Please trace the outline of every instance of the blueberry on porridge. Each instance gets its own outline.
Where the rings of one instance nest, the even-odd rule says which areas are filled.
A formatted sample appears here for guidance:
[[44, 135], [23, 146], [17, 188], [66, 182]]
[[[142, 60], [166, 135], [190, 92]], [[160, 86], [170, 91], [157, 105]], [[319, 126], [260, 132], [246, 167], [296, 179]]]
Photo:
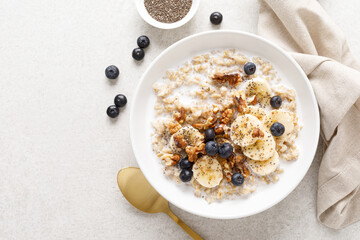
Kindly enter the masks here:
[[205, 147], [205, 151], [207, 155], [214, 156], [218, 153], [219, 147], [218, 149], [218, 144], [214, 141], [208, 141], [207, 143], [206, 141]]
[[271, 124], [270, 130], [273, 136], [275, 137], [279, 137], [285, 132], [285, 128], [284, 125], [278, 122]]
[[296, 94], [294, 90], [283, 85], [278, 73], [271, 63], [259, 57], [246, 55], [236, 50], [219, 50], [196, 56], [176, 68], [169, 69], [163, 77], [154, 83], [153, 88], [157, 99], [155, 106], [156, 117], [152, 123], [154, 128], [152, 139], [153, 149], [164, 167], [164, 172], [169, 178], [194, 189], [194, 194], [198, 197], [203, 197], [209, 202], [224, 199], [231, 199], [254, 192], [260, 182], [277, 183], [282, 172], [281, 162], [297, 160], [299, 152], [295, 141], [301, 129], [296, 111]]
[[276, 109], [280, 108], [281, 104], [282, 104], [282, 100], [281, 97], [277, 96], [273, 96], [270, 101], [270, 105], [274, 108]]

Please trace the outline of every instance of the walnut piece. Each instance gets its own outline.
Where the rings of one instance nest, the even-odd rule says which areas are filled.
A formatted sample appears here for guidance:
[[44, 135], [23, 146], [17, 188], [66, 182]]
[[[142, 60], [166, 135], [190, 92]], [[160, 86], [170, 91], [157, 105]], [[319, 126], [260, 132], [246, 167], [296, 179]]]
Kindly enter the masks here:
[[172, 156], [171, 159], [172, 160], [176, 162], [177, 162], [181, 159], [180, 155], [176, 154]]
[[227, 159], [232, 169], [234, 167], [235, 163], [235, 154], [233, 154]]
[[209, 117], [206, 122], [205, 124], [205, 128], [211, 128], [215, 127], [217, 120], [216, 116], [212, 117]]
[[170, 134], [174, 134], [175, 133], [181, 129], [181, 125], [177, 122], [175, 121], [171, 121], [173, 122], [169, 122], [168, 127], [169, 132]]
[[245, 178], [249, 176], [250, 175], [250, 171], [249, 170], [245, 164], [245, 157], [242, 155], [236, 155], [234, 159], [235, 163], [235, 167], [238, 172], [241, 172], [244, 177]]
[[237, 97], [234, 98], [234, 102], [237, 109], [239, 113], [243, 113], [245, 109], [247, 106], [245, 99], [242, 99], [241, 95], [239, 98]]
[[223, 126], [224, 128], [223, 124], [221, 124], [214, 129], [216, 135], [217, 134], [223, 134], [224, 133], [224, 129]]
[[186, 141], [183, 137], [182, 135], [174, 135], [174, 137], [173, 137], [175, 141], [177, 147], [182, 149], [186, 147], [188, 145]]
[[241, 82], [241, 78], [240, 74], [236, 73], [232, 74], [224, 73], [215, 73], [212, 78], [212, 80], [216, 81], [221, 84], [223, 84], [227, 82], [229, 82], [230, 86], [232, 86], [236, 85]]
[[229, 123], [229, 122], [233, 116], [234, 113], [234, 109], [228, 109], [226, 110], [222, 113], [222, 115], [220, 121], [220, 123], [226, 124]]
[[235, 163], [244, 163], [245, 159], [246, 158], [242, 155], [236, 155], [234, 158]]
[[[219, 124], [221, 125], [217, 126], [214, 130], [216, 134], [215, 138], [219, 140], [217, 141], [222, 141], [223, 140], [227, 142], [228, 142], [227, 139], [230, 139], [230, 134], [229, 136], [231, 128], [228, 126], [223, 124]], [[217, 143], [220, 144], [219, 142]]]
[[264, 132], [259, 129], [260, 128], [256, 128], [253, 130], [252, 137], [254, 138], [258, 137], [259, 138], [263, 138], [264, 136]]
[[206, 121], [205, 123], [196, 123], [192, 124], [193, 127], [199, 130], [211, 128], [215, 127], [217, 120], [216, 116], [210, 116]]
[[248, 99], [249, 104], [254, 105], [256, 105], [258, 101], [257, 98], [257, 97], [258, 96], [254, 95]]
[[224, 175], [225, 173], [225, 177], [229, 183], [230, 182], [231, 182], [232, 173], [232, 169], [229, 163], [226, 159], [222, 159], [224, 160], [221, 160], [221, 164], [223, 169]]
[[191, 162], [195, 162], [197, 159], [199, 153], [205, 154], [205, 143], [201, 143], [200, 145], [196, 146], [187, 146], [185, 149], [186, 152], [188, 156], [188, 160]]
[[186, 121], [186, 111], [184, 107], [181, 107], [178, 113], [177, 111], [174, 115], [174, 119], [181, 124], [184, 123], [185, 119]]

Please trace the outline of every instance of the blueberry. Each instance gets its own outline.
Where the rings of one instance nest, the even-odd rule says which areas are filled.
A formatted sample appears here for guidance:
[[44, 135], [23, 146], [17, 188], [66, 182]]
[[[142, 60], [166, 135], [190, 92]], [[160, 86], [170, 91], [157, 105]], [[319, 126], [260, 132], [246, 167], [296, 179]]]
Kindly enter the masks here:
[[143, 35], [139, 37], [138, 37], [137, 41], [137, 45], [141, 48], [147, 48], [149, 46], [150, 42], [149, 38], [147, 36]]
[[270, 128], [271, 134], [276, 137], [282, 136], [285, 131], [285, 129], [284, 125], [278, 122], [276, 122], [272, 124]]
[[107, 115], [111, 118], [116, 118], [119, 114], [119, 109], [114, 105], [112, 105], [108, 107], [107, 110]]
[[[220, 157], [226, 159], [230, 157], [233, 153], [233, 148], [231, 144], [229, 143], [223, 143], [223, 144], [219, 146], [218, 152]], [[206, 145], [205, 148], [206, 150]]]
[[182, 158], [179, 162], [179, 165], [181, 169], [191, 169], [194, 163], [189, 161], [187, 157], [184, 157], [186, 158]]
[[139, 61], [143, 59], [145, 55], [145, 53], [143, 49], [139, 48], [135, 48], [132, 53], [132, 57], [136, 60]]
[[222, 22], [223, 18], [222, 14], [219, 12], [213, 12], [210, 16], [210, 20], [212, 24], [217, 25], [218, 25]]
[[108, 66], [105, 70], [105, 74], [107, 78], [112, 79], [116, 79], [119, 75], [119, 70], [116, 66], [112, 65], [110, 66]]
[[122, 94], [118, 94], [114, 99], [114, 101], [115, 105], [119, 108], [123, 107], [127, 104], [127, 100], [126, 96]]
[[247, 75], [251, 75], [255, 73], [256, 69], [256, 65], [252, 62], [247, 62], [244, 66], [244, 70]]
[[280, 107], [282, 103], [282, 98], [279, 96], [273, 96], [270, 101], [271, 106], [276, 109], [280, 108]]
[[209, 141], [207, 142], [206, 142], [205, 146], [205, 150], [207, 154], [211, 156], [215, 156], [218, 152], [218, 146], [216, 142], [214, 141]]
[[205, 132], [205, 140], [206, 142], [211, 141], [213, 141], [215, 137], [215, 132], [213, 128], [209, 128], [211, 129], [207, 129]]
[[193, 172], [191, 170], [187, 169], [184, 169], [180, 172], [179, 177], [182, 182], [187, 182], [191, 180], [193, 175]]
[[232, 181], [233, 185], [237, 186], [241, 186], [243, 184], [244, 180], [244, 178], [242, 174], [240, 173], [234, 173], [231, 178], [231, 183]]

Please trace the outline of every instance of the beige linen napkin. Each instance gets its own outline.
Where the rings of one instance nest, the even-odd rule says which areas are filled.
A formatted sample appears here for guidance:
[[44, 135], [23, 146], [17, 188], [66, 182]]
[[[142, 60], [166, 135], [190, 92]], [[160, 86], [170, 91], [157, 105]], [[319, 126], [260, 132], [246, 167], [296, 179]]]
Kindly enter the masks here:
[[259, 14], [258, 33], [289, 51], [302, 68], [309, 78], [315, 93], [320, 108], [321, 126], [321, 134], [326, 144], [326, 150], [321, 163], [318, 182], [317, 215], [320, 222], [329, 227], [337, 229], [342, 228], [360, 219], [360, 65], [351, 54], [344, 36], [340, 30], [332, 21], [316, 0], [259, 0], [260, 7]]

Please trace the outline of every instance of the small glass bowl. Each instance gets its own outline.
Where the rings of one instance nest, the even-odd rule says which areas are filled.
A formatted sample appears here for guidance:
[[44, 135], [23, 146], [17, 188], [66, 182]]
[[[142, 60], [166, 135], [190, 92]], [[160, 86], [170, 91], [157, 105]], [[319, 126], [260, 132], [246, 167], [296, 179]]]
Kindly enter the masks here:
[[185, 24], [189, 21], [190, 21], [197, 11], [199, 6], [200, 0], [192, 0], [192, 5], [189, 11], [185, 17], [178, 21], [173, 23], [166, 23], [160, 22], [151, 17], [147, 10], [146, 9], [144, 4], [144, 0], [136, 0], [136, 6], [138, 11], [140, 15], [143, 19], [145, 21], [151, 25], [158, 28], [163, 29], [172, 29], [177, 28]]

